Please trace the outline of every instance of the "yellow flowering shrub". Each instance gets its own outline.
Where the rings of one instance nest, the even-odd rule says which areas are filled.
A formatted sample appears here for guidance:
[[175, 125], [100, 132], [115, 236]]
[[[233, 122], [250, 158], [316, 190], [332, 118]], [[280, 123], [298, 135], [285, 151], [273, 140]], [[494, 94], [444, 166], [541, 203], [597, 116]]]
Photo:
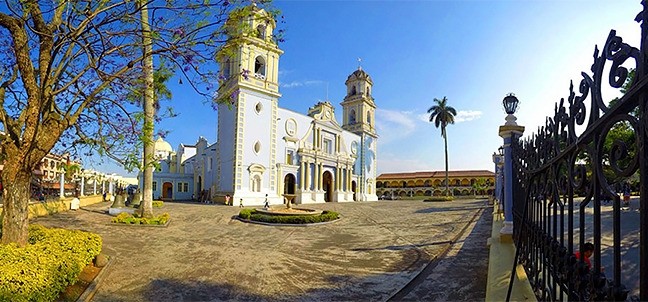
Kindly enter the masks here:
[[67, 286], [76, 282], [82, 269], [94, 259], [101, 251], [102, 240], [98, 235], [82, 231], [48, 228], [38, 225], [29, 225], [29, 242], [26, 246], [21, 248], [14, 244], [0, 245], [0, 301], [54, 301]]

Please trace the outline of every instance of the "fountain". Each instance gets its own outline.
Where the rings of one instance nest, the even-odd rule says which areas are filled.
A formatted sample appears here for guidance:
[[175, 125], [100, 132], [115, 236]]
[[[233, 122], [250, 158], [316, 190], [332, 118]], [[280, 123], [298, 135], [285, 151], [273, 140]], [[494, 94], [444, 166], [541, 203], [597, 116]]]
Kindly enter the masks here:
[[272, 208], [272, 207], [265, 209], [264, 208], [260, 209], [256, 209], [256, 212], [265, 214], [270, 215], [295, 216], [306, 215], [318, 215], [322, 214], [322, 210], [311, 209], [301, 208], [292, 208], [292, 202], [295, 197], [295, 194], [282, 194], [286, 201], [286, 208]]

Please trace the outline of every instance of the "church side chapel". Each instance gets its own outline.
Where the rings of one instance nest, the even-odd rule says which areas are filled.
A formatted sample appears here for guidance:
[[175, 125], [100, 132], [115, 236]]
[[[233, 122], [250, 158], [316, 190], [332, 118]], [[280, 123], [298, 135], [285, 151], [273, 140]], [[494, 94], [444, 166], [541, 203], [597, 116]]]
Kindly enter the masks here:
[[154, 197], [170, 200], [224, 201], [226, 194], [230, 196], [230, 204], [238, 206], [242, 199], [243, 206], [259, 206], [268, 201], [270, 205], [283, 204], [285, 194], [294, 196], [293, 202], [299, 204], [333, 202], [376, 201], [376, 161], [377, 135], [375, 127], [375, 103], [371, 93], [373, 83], [371, 77], [360, 67], [347, 77], [346, 83], [346, 96], [342, 102], [343, 120], [341, 126], [335, 119], [334, 106], [327, 101], [316, 103], [305, 115], [279, 107], [280, 92], [278, 79], [279, 59], [283, 52], [272, 38], [276, 23], [272, 16], [262, 9], [252, 5], [252, 14], [239, 19], [230, 17], [229, 22], [243, 22], [255, 29], [251, 34], [243, 34], [229, 40], [217, 56], [222, 78], [217, 95], [230, 96], [230, 102], [219, 103], [217, 110], [217, 143], [210, 144], [201, 136], [194, 145], [181, 144], [176, 151], [170, 150], [169, 144], [160, 139], [156, 144], [165, 150], [156, 150], [160, 164], [154, 175]]

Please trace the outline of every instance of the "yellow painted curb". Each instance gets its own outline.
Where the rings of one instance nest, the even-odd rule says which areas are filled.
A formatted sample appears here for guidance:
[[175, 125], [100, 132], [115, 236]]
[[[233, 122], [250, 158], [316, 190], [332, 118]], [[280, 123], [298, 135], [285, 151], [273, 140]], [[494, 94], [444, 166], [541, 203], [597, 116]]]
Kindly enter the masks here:
[[[503, 215], [497, 211], [493, 211], [493, 221], [491, 237], [487, 240], [490, 247], [487, 287], [485, 301], [505, 301], [507, 294], [511, 273], [515, 255], [515, 247], [513, 243], [506, 243], [501, 241], [499, 232], [503, 225]], [[516, 269], [516, 276], [512, 290], [511, 297], [511, 301], [537, 301], [524, 270], [520, 264]]]

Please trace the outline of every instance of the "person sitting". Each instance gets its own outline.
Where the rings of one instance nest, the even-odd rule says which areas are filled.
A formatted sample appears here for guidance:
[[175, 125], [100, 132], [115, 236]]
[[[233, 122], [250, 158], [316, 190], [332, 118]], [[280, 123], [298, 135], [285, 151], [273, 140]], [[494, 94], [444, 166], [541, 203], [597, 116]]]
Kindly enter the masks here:
[[578, 260], [580, 260], [584, 261], [587, 265], [590, 270], [592, 266], [590, 258], [593, 255], [594, 251], [594, 246], [592, 243], [588, 242], [583, 245], [583, 249], [582, 256], [580, 251], [576, 251], [574, 254]]

